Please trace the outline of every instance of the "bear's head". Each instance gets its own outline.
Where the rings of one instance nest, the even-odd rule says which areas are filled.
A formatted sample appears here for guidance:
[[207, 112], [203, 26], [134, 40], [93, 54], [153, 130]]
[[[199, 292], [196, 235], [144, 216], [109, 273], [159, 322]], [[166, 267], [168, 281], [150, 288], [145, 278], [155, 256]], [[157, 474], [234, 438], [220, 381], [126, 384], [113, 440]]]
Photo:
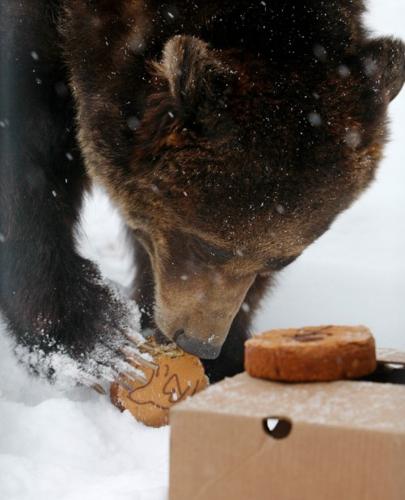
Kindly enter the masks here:
[[161, 62], [152, 65], [155, 91], [150, 95], [142, 121], [136, 131], [137, 141], [133, 159], [133, 196], [126, 201], [127, 220], [150, 256], [155, 282], [155, 321], [160, 330], [186, 350], [208, 359], [218, 356], [232, 323], [253, 283], [259, 275], [273, 275], [295, 259], [328, 228], [337, 215], [347, 208], [372, 181], [385, 142], [387, 105], [400, 90], [405, 72], [403, 44], [389, 40], [389, 48], [371, 43], [341, 60], [330, 55], [321, 47], [315, 46], [313, 59], [296, 64], [268, 58], [252, 57], [238, 50], [212, 50], [200, 39], [188, 36], [175, 36], [166, 43]]

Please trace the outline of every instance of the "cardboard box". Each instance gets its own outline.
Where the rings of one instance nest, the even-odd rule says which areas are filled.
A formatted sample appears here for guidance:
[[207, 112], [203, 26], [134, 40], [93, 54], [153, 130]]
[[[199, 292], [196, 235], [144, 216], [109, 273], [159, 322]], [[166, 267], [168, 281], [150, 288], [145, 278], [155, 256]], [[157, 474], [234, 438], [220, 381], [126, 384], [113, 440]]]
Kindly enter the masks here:
[[171, 412], [170, 500], [405, 500], [405, 354], [390, 350], [381, 352], [379, 359], [383, 360], [371, 381], [346, 381], [312, 384], [283, 384], [254, 379], [245, 373], [212, 386], [205, 391], [173, 408]]

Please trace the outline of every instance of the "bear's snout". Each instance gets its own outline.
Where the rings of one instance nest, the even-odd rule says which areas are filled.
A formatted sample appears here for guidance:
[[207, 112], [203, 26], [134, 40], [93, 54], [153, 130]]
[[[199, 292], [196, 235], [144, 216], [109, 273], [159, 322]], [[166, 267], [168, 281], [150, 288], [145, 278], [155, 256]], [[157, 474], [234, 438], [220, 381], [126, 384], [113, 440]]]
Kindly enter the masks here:
[[223, 345], [229, 332], [233, 320], [237, 312], [236, 309], [229, 313], [214, 313], [207, 310], [190, 310], [187, 315], [184, 310], [175, 312], [171, 309], [164, 312], [160, 309], [155, 315], [155, 320], [157, 325], [164, 336], [174, 342], [185, 351], [198, 357], [204, 359], [215, 359], [219, 357]]
[[163, 334], [187, 352], [203, 359], [217, 359], [220, 354], [234, 320], [239, 311], [245, 297], [254, 280], [254, 276], [248, 276], [242, 279], [223, 275], [222, 280], [218, 280], [218, 272], [211, 276], [208, 271], [191, 278], [186, 282], [171, 280], [157, 280], [158, 284], [156, 292], [155, 323]]

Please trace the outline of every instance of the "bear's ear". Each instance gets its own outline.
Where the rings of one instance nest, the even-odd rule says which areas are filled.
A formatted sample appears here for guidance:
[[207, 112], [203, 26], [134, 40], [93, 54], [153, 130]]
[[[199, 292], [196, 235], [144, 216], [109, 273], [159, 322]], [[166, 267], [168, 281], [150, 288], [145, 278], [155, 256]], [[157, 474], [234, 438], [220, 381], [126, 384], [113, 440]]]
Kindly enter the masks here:
[[232, 81], [235, 75], [233, 71], [221, 62], [213, 51], [209, 49], [207, 44], [198, 38], [190, 36], [175, 36], [168, 41], [164, 47], [162, 61], [154, 66], [158, 74], [167, 81], [171, 96], [174, 100], [177, 112], [184, 121], [204, 121], [204, 116], [226, 106], [226, 99], [232, 88]]
[[362, 52], [362, 60], [365, 73], [376, 82], [375, 83], [387, 97], [391, 101], [398, 95], [405, 81], [405, 46], [403, 42], [399, 40], [390, 38], [378, 38], [368, 43], [364, 48]]

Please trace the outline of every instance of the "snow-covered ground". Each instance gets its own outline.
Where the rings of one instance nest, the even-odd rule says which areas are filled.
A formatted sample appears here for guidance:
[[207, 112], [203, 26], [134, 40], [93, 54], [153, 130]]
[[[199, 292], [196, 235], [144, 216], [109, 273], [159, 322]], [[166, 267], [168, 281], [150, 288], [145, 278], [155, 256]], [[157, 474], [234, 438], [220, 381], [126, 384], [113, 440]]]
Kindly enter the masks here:
[[[16, 362], [11, 352], [11, 344], [4, 329], [0, 328], [0, 500], [11, 500], [136, 500], [162, 500], [167, 497], [169, 429], [149, 429], [136, 422], [126, 413], [122, 414], [108, 403], [107, 399], [83, 389], [60, 392], [44, 382], [30, 378]], [[405, 91], [391, 106], [392, 138], [375, 184], [351, 210], [341, 216], [332, 229], [281, 275], [278, 286], [265, 303], [256, 321], [257, 331], [272, 327], [327, 323], [365, 323], [373, 329], [380, 346], [405, 348], [405, 317], [403, 310], [405, 295], [405, 224]], [[94, 197], [85, 206], [81, 251], [99, 263], [105, 276], [128, 285], [131, 274], [129, 257], [120, 235], [119, 218], [101, 192], [97, 191]], [[403, 0], [372, 0], [367, 21], [376, 33], [391, 33], [405, 38], [405, 5]]]

